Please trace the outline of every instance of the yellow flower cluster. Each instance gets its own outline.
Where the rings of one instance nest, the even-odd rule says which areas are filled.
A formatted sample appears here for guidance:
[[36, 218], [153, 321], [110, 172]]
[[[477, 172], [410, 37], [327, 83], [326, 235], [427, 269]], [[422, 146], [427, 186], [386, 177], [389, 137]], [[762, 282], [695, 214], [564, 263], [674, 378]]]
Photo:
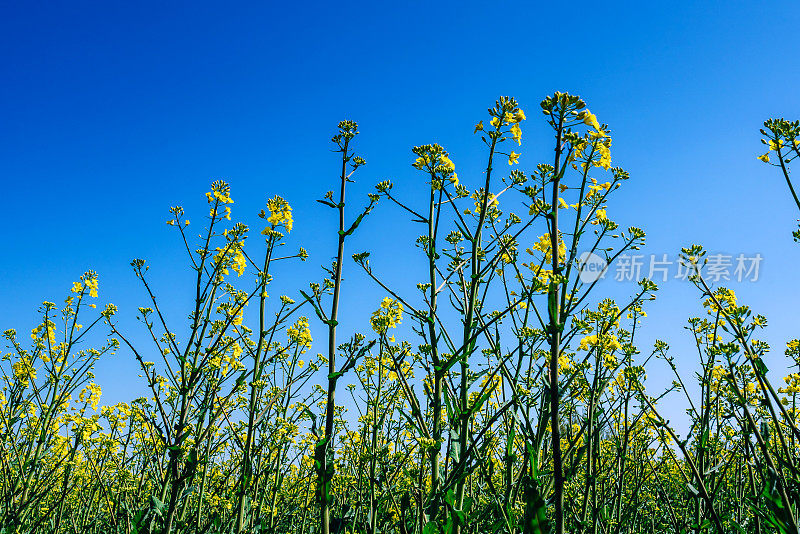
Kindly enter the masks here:
[[302, 349], [306, 349], [310, 347], [313, 341], [309, 325], [309, 319], [306, 317], [300, 317], [295, 324], [287, 329], [287, 335], [290, 341], [295, 343]]
[[[495, 195], [489, 192], [486, 200], [488, 213], [494, 219], [497, 215], [496, 211], [499, 205], [499, 201]], [[471, 197], [474, 201], [476, 215], [480, 215], [483, 201], [483, 190], [482, 188], [477, 191], [472, 193]]]
[[236, 251], [231, 261], [231, 266], [239, 277], [243, 274], [247, 264], [246, 259], [240, 246]]
[[94, 410], [97, 410], [102, 392], [100, 386], [94, 383], [89, 383], [79, 394], [78, 400], [81, 402], [87, 402], [87, 400]]
[[787, 387], [778, 389], [780, 393], [791, 394], [795, 394], [800, 393], [800, 373], [793, 373], [783, 378], [787, 385]]
[[[552, 253], [551, 238], [549, 232], [539, 237], [541, 238], [530, 248], [526, 251], [530, 254], [533, 254], [533, 251], [538, 251], [544, 253], [545, 259], [545, 263], [549, 264], [552, 263]], [[563, 239], [559, 238], [558, 248], [559, 246], [559, 261], [564, 261], [566, 257], [566, 248]]]
[[388, 328], [395, 328], [402, 320], [403, 307], [402, 303], [386, 296], [381, 303], [380, 308], [373, 313], [370, 319], [370, 324], [373, 330], [379, 334], [385, 334]]
[[205, 194], [209, 203], [219, 202], [221, 204], [232, 204], [233, 202], [230, 196], [230, 186], [223, 181], [215, 181], [212, 185], [212, 191]]
[[46, 338], [49, 342], [51, 344], [55, 343], [55, 323], [49, 319], [46, 319], [43, 323], [38, 326], [31, 331], [31, 339], [36, 340], [40, 338], [43, 340]]
[[454, 185], [458, 185], [458, 179], [454, 164], [445, 150], [440, 144], [430, 144], [426, 145], [416, 146], [411, 150], [418, 156], [412, 165], [415, 169], [426, 171], [432, 175], [431, 187], [435, 190], [441, 190], [444, 184], [445, 179]]
[[267, 208], [270, 214], [267, 220], [272, 226], [270, 229], [266, 229], [261, 233], [267, 235], [270, 230], [274, 230], [278, 226], [283, 226], [288, 234], [291, 232], [293, 226], [292, 209], [286, 200], [279, 196], [275, 196], [274, 198], [268, 200], [267, 204]]
[[[543, 254], [543, 259], [535, 259], [527, 263], [521, 264], [525, 267], [529, 268], [540, 281], [544, 284], [548, 283], [553, 271], [545, 267], [551, 265], [553, 258], [552, 256], [550, 234], [546, 233], [540, 237], [538, 241], [531, 247], [526, 249], [526, 253], [536, 256], [538, 252]], [[558, 254], [559, 252], [559, 262], [564, 262], [566, 259], [566, 247], [559, 235]]]
[[[590, 165], [596, 167], [601, 167], [607, 170], [610, 168], [611, 161], [610, 150], [611, 139], [607, 132], [603, 130], [595, 115], [586, 110], [577, 113], [577, 118], [595, 130], [588, 132], [586, 138], [577, 140], [572, 144], [573, 152], [570, 157], [570, 161], [583, 157], [587, 157], [587, 160], [580, 164], [584, 171], [588, 169]], [[591, 148], [591, 154], [585, 154], [586, 150]], [[577, 168], [577, 164], [573, 162], [573, 168]]]
[[736, 307], [737, 303], [737, 299], [734, 291], [727, 288], [722, 287], [716, 290], [714, 294], [715, 299], [710, 297], [703, 302], [703, 305], [708, 308], [710, 313], [716, 313], [720, 311], [720, 306], [726, 310], [730, 310]]
[[98, 289], [99, 287], [96, 273], [90, 271], [85, 273], [78, 282], [74, 282], [70, 292], [74, 293], [81, 294], [85, 289], [89, 291], [89, 295], [96, 298], [98, 295]]
[[611, 352], [622, 349], [621, 345], [615, 335], [608, 335], [600, 336], [593, 334], [592, 335], [588, 335], [581, 339], [579, 343], [579, 350], [588, 350], [596, 347], [605, 352]]
[[215, 248], [217, 253], [214, 258], [215, 263], [219, 264], [219, 273], [221, 276], [228, 275], [229, 271], [228, 267], [232, 268], [237, 274], [237, 276], [241, 276], [244, 272], [247, 266], [247, 261], [242, 248], [244, 243], [238, 242], [224, 248], [220, 247]]
[[601, 167], [605, 169], [609, 169], [611, 162], [610, 149], [607, 143], [603, 142], [597, 144], [597, 149], [601, 157], [597, 160], [593, 162], [596, 167]]
[[[232, 204], [233, 201], [230, 197], [230, 187], [225, 181], [215, 181], [212, 185], [212, 191], [206, 193], [207, 200], [211, 206], [209, 216], [213, 219], [219, 215], [219, 205]], [[228, 220], [231, 220], [231, 208], [225, 205], [222, 217]], [[174, 221], [167, 223], [173, 225]]]
[[[756, 158], [766, 163], [770, 163], [769, 154], [770, 151], [778, 151], [785, 146], [785, 141], [782, 139], [774, 140], [770, 139], [769, 141], [762, 139], [762, 143], [768, 145], [768, 152], [761, 155]], [[794, 139], [792, 143], [795, 148], [800, 147], [800, 140]]]
[[[517, 108], [512, 111], [506, 111], [503, 115], [502, 120], [497, 117], [493, 117], [490, 124], [496, 128], [499, 128], [507, 124], [516, 124], [527, 119], [524, 112], [521, 108]], [[476, 132], [478, 129], [483, 130], [482, 121], [478, 124], [482, 127], [478, 128], [476, 125]]]
[[29, 383], [37, 378], [36, 370], [28, 358], [22, 358], [11, 366], [12, 367], [15, 379], [26, 387], [30, 384]]
[[512, 139], [518, 143], [521, 147], [521, 141], [522, 131], [518, 124], [514, 123], [511, 128], [510, 132], [512, 135]]
[[85, 285], [89, 291], [89, 295], [96, 298], [98, 295], [98, 281], [96, 277], [92, 277], [85, 280]]
[[[504, 135], [509, 132], [511, 139], [521, 146], [522, 131], [519, 125], [526, 117], [524, 111], [518, 107], [516, 102], [513, 98], [502, 97], [496, 104], [495, 108], [488, 110], [492, 116], [490, 123], [495, 129], [493, 132], [489, 132], [489, 136], [495, 139], [503, 140], [509, 138]], [[508, 164], [511, 165], [518, 163], [519, 154], [512, 151], [508, 156]], [[479, 121], [475, 126], [474, 133], [480, 131], [484, 131], [483, 121]], [[509, 130], [503, 132], [502, 127], [510, 125]]]

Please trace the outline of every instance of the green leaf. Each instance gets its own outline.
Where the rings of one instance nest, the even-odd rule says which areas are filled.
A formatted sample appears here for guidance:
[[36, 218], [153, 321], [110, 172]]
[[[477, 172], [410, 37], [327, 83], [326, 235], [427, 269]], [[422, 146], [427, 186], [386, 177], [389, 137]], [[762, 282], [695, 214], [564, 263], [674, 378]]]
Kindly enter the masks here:
[[[511, 457], [513, 452], [513, 448], [515, 436], [515, 424], [512, 424], [507, 437], [506, 449], [506, 453], [507, 457]], [[513, 419], [511, 423], [514, 423]]]
[[525, 486], [525, 510], [523, 519], [522, 530], [523, 534], [550, 534], [552, 529], [546, 515], [547, 507], [542, 497], [537, 481], [526, 474], [523, 482]]
[[473, 415], [479, 412], [479, 411], [482, 406], [489, 398], [493, 393], [495, 388], [493, 387], [478, 399], [476, 400], [475, 404], [471, 408], [469, 413]]
[[161, 516], [165, 507], [165, 503], [163, 502], [153, 495], [151, 495], [151, 504], [153, 508], [157, 515]]
[[304, 297], [306, 301], [310, 303], [314, 309], [317, 316], [323, 322], [327, 321], [323, 314], [321, 310], [316, 304], [312, 297], [305, 293], [304, 291], [300, 290], [300, 294]]
[[761, 359], [762, 358], [754, 358], [753, 360], [756, 370], [759, 374], [761, 377], [766, 376], [768, 369]]

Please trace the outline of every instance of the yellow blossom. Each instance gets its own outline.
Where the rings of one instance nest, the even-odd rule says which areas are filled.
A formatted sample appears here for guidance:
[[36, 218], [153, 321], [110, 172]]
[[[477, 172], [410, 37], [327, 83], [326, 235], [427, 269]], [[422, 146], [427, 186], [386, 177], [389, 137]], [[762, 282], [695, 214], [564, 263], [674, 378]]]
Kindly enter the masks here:
[[521, 137], [522, 133], [521, 129], [518, 124], [514, 123], [510, 130], [513, 140], [516, 141], [521, 147]]
[[597, 209], [595, 212], [595, 218], [590, 224], [596, 225], [601, 223], [604, 221], [608, 220], [607, 215], [607, 213], [605, 209]]
[[382, 302], [379, 309], [373, 313], [370, 319], [370, 323], [373, 329], [376, 333], [383, 334], [390, 328], [395, 328], [402, 320], [403, 307], [402, 303], [389, 297], [385, 297]]
[[89, 295], [92, 297], [98, 297], [98, 282], [96, 277], [90, 277], [85, 280], [85, 284], [89, 291]]
[[232, 259], [232, 264], [231, 266], [235, 272], [236, 271], [238, 276], [240, 276], [244, 273], [247, 264], [246, 259], [241, 249], [239, 248], [234, 255]]
[[592, 127], [596, 130], [600, 132], [601, 128], [595, 115], [587, 111], [583, 118], [583, 122], [587, 125]]
[[279, 225], [283, 225], [287, 232], [287, 233], [291, 232], [293, 224], [292, 213], [292, 209], [288, 203], [278, 195], [273, 198], [268, 200], [267, 207], [270, 212], [270, 216], [266, 220], [272, 224], [273, 228]]
[[310, 347], [313, 341], [309, 325], [309, 319], [306, 317], [300, 317], [296, 323], [287, 329], [287, 335], [290, 341], [295, 343], [302, 349]]
[[23, 358], [12, 365], [14, 376], [16, 380], [26, 386], [30, 383], [28, 382], [37, 378], [36, 370], [32, 365], [29, 359]]

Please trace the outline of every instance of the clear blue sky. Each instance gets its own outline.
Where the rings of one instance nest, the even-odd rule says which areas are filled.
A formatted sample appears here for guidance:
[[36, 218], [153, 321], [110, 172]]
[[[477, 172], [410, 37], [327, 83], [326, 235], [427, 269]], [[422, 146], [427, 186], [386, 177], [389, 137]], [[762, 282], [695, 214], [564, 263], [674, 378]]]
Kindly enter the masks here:
[[[34, 323], [36, 306], [44, 299], [59, 302], [85, 268], [99, 271], [101, 299], [120, 306], [120, 320], [132, 329], [135, 306], [147, 304], [127, 264], [134, 257], [146, 258], [165, 305], [180, 319], [185, 316], [187, 270], [175, 234], [164, 225], [169, 205], [183, 204], [198, 227], [205, 213], [204, 193], [213, 179], [226, 178], [233, 186], [234, 214], [251, 223], [269, 195], [282, 194], [296, 209], [292, 246], [304, 245], [314, 256], [300, 269], [283, 269], [283, 293], [318, 275], [333, 253], [331, 214], [313, 201], [334, 185], [337, 164], [328, 143], [338, 121], [346, 117], [360, 122], [358, 150], [368, 161], [352, 191], [363, 196], [380, 179], [391, 178], [407, 199], [422, 191], [419, 175], [411, 167], [410, 146], [435, 141], [447, 146], [466, 183], [484, 156], [471, 129], [499, 95], [514, 95], [528, 112], [521, 167], [529, 171], [548, 153], [547, 128], [536, 111], [541, 98], [557, 89], [580, 94], [614, 133], [613, 160], [633, 175], [610, 207], [609, 214], [623, 226], [638, 225], [648, 232], [648, 252], [671, 254], [693, 241], [727, 254], [761, 253], [764, 258], [759, 282], [732, 285], [743, 300], [771, 319], [766, 338], [780, 354], [787, 339], [798, 337], [799, 249], [789, 237], [798, 216], [778, 174], [754, 158], [763, 151], [757, 130], [771, 116], [800, 117], [797, 29], [800, 25], [800, 9], [795, 2], [547, 3], [517, 2], [213, 3], [197, 1], [181, 3], [6, 2], [0, 10], [0, 176], [4, 201], [0, 325], [27, 333]], [[669, 281], [649, 309], [649, 323], [640, 340], [644, 352], [656, 336], [669, 341], [689, 370], [695, 359], [683, 328], [687, 316], [701, 313], [695, 290], [685, 283]], [[372, 248], [375, 267], [409, 288], [415, 280], [405, 269], [403, 256], [392, 257], [390, 223], [398, 213], [384, 204], [370, 218], [348, 252]], [[135, 361], [125, 352], [97, 367], [107, 403], [138, 395]], [[351, 281], [344, 298], [353, 321], [344, 327], [365, 329], [364, 321], [381, 297], [348, 263]], [[399, 225], [407, 244], [414, 228]]]

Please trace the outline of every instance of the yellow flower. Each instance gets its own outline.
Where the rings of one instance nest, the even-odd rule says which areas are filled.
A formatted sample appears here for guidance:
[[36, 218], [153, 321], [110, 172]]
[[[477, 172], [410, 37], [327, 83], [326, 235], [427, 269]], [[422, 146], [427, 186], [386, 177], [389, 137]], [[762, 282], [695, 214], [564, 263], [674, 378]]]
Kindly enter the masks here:
[[385, 297], [382, 302], [379, 309], [373, 313], [370, 319], [370, 323], [373, 329], [376, 333], [383, 334], [390, 328], [395, 328], [402, 320], [403, 306], [401, 302], [394, 300], [389, 297]]
[[600, 155], [600, 159], [594, 162], [595, 167], [601, 167], [605, 169], [609, 169], [611, 162], [610, 150], [607, 144], [603, 143], [599, 143], [597, 147], [598, 151]]
[[[549, 233], [544, 233], [532, 247], [526, 250], [529, 254], [534, 254], [534, 251], [538, 251], [544, 253], [545, 257], [545, 263], [552, 263], [551, 237]], [[559, 261], [564, 261], [566, 256], [566, 247], [563, 239], [559, 236], [558, 249]]]
[[301, 349], [310, 347], [313, 341], [309, 325], [309, 321], [307, 317], [300, 317], [295, 324], [287, 329], [287, 335], [290, 341], [296, 343]]
[[525, 112], [521, 109], [517, 109], [517, 110], [513, 117], [515, 122], [521, 122], [522, 120], [526, 120]]
[[603, 351], [610, 352], [621, 349], [622, 348], [616, 336], [614, 335], [608, 335], [600, 338], [596, 335], [588, 335], [579, 341], [579, 350], [588, 350], [593, 347], [600, 347]]
[[568, 209], [569, 207], [569, 206], [564, 199], [559, 197], [558, 202], [559, 206], [564, 209]]
[[86, 386], [86, 388], [90, 393], [90, 403], [93, 409], [97, 410], [99, 403], [102, 392], [100, 386], [94, 383], [91, 383]]
[[587, 111], [583, 119], [584, 124], [592, 127], [596, 130], [600, 132], [601, 128], [595, 115]]
[[241, 249], [238, 249], [232, 259], [232, 267], [234, 271], [236, 271], [238, 276], [240, 276], [244, 273], [247, 264], [246, 259]]
[[508, 164], [511, 165], [518, 163], [518, 159], [520, 155], [512, 151], [508, 158]]
[[474, 133], [476, 133], [479, 131], [483, 131], [484, 129], [483, 123], [484, 122], [480, 121], [475, 125]]
[[205, 194], [209, 203], [217, 201], [221, 204], [229, 204], [234, 202], [230, 197], [230, 188], [228, 184], [223, 181], [215, 181], [212, 185], [212, 191]]
[[769, 140], [769, 150], [774, 151], [776, 151], [784, 146], [784, 141], [782, 140], [778, 140], [777, 143], [773, 140]]
[[595, 220], [590, 223], [595, 225], [598, 224], [603, 221], [607, 220], [607, 214], [605, 209], [597, 209], [595, 213]]
[[518, 124], [515, 123], [511, 128], [510, 130], [514, 141], [516, 141], [521, 147], [521, 137], [522, 133], [521, 129]]
[[92, 297], [98, 297], [98, 283], [97, 278], [88, 278], [85, 282], [86, 287], [89, 289], [89, 295]]
[[764, 162], [769, 163], [769, 153], [766, 153], [756, 158]]
[[270, 216], [266, 220], [274, 226], [283, 225], [287, 232], [287, 233], [291, 232], [293, 224], [292, 213], [292, 209], [288, 203], [278, 195], [273, 198], [268, 200], [267, 207], [270, 212]]
[[27, 386], [30, 380], [35, 380], [37, 377], [36, 370], [32, 365], [29, 359], [23, 358], [12, 365], [13, 372], [16, 380]]
[[490, 122], [490, 124], [496, 128], [500, 126], [501, 122], [499, 121], [501, 120], [496, 117], [494, 117]]
[[441, 156], [439, 164], [445, 167], [448, 171], [452, 171], [456, 168], [455, 167], [454, 163], [449, 159], [449, 157], [445, 154]]
[[593, 139], [600, 138], [608, 137], [608, 136], [607, 132], [599, 128], [595, 131], [589, 132], [589, 136]]

